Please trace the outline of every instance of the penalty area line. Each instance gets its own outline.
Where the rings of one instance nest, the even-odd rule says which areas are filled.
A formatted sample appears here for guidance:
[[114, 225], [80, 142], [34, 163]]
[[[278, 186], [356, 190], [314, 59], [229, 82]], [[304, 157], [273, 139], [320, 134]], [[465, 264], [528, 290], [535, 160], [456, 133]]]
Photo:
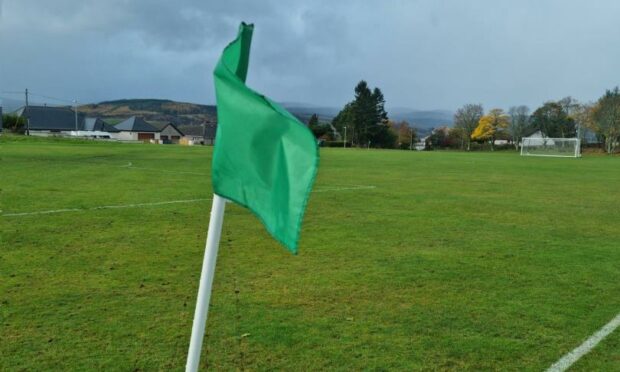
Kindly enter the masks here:
[[582, 357], [591, 351], [601, 341], [620, 326], [620, 312], [612, 320], [591, 336], [579, 346], [568, 353], [550, 367], [548, 368], [546, 372], [559, 372], [566, 371], [568, 368]]

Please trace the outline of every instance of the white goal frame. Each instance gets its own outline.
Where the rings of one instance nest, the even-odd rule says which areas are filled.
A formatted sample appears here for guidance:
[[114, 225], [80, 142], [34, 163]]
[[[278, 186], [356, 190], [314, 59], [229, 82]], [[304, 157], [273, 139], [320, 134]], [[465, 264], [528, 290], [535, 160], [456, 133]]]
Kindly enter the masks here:
[[[540, 137], [533, 138], [531, 137], [523, 137], [521, 140], [521, 149], [520, 156], [531, 156], [554, 157], [563, 157], [576, 158], [581, 157], [581, 153], [580, 149], [581, 145], [581, 142], [579, 138], [562, 138]], [[545, 147], [547, 146], [547, 143], [551, 142], [553, 147], [558, 142], [574, 142], [574, 152], [568, 152], [565, 154], [554, 154], [534, 153], [530, 153], [527, 149], [527, 145], [531, 145], [534, 141], [535, 144], [540, 144]]]

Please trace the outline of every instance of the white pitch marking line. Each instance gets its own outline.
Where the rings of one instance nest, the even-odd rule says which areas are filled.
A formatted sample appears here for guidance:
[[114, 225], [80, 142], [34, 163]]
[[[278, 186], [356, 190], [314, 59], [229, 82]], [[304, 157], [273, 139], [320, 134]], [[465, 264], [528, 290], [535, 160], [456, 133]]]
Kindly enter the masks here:
[[210, 174], [203, 173], [184, 171], [177, 171], [145, 167], [139, 167], [133, 166], [132, 162], [129, 162], [128, 164], [120, 166], [121, 168], [136, 169], [151, 171], [152, 171], [171, 173], [188, 174], [204, 176], [208, 176]]
[[[146, 203], [100, 206], [88, 208], [71, 208], [52, 210], [28, 212], [11, 213], [1, 214], [2, 217], [12, 217], [34, 215], [40, 215], [70, 212], [74, 212], [94, 210], [107, 209], [127, 208], [149, 206], [153, 206], [170, 204], [181, 203], [187, 203], [211, 200], [211, 198], [201, 198], [197, 199], [180, 200]], [[353, 190], [374, 189], [376, 186], [355, 185], [350, 187], [338, 187], [315, 190], [312, 192], [325, 192], [336, 191]]]
[[41, 211], [32, 212], [12, 213], [2, 214], [2, 217], [11, 217], [33, 215], [50, 214], [68, 212], [73, 212], [94, 210], [107, 209], [129, 208], [136, 207], [153, 206], [170, 204], [183, 203], [188, 203], [211, 200], [211, 198], [201, 198], [197, 199], [179, 200], [158, 202], [117, 205], [100, 206], [88, 208], [78, 208], [64, 209]]
[[562, 358], [550, 367], [546, 372], [560, 372], [565, 371], [574, 363], [593, 349], [602, 340], [620, 326], [620, 313], [608, 323], [586, 340], [581, 345], [562, 357]]

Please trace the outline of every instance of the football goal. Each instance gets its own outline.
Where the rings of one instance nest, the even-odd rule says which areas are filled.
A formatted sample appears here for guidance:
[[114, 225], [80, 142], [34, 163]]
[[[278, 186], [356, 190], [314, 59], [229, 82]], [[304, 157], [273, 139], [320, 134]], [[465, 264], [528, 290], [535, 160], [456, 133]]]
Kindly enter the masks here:
[[521, 156], [539, 156], [562, 157], [581, 157], [580, 146], [580, 140], [577, 138], [556, 138], [540, 137], [536, 138], [528, 137], [523, 137], [521, 143]]

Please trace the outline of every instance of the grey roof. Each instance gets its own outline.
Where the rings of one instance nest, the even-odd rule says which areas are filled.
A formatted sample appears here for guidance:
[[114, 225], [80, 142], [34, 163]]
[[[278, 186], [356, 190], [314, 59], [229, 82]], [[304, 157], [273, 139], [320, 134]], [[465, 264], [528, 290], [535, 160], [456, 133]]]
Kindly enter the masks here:
[[169, 123], [162, 127], [160, 131], [163, 131], [166, 127], [171, 126], [173, 128], [183, 136], [185, 135], [184, 132], [179, 129], [179, 127], [178, 127], [172, 123]]
[[144, 132], [160, 132], [160, 129], [157, 128], [145, 121], [142, 117], [137, 117], [133, 116], [120, 123], [115, 126], [119, 131]]
[[84, 124], [84, 128], [83, 129], [87, 131], [93, 131], [97, 122], [98, 118], [85, 118]]
[[[17, 115], [29, 119], [29, 128], [32, 130], [68, 131], [75, 130], [75, 111], [68, 107], [33, 106], [29, 105], [28, 107], [23, 107], [16, 111]], [[78, 114], [78, 131], [83, 128], [84, 115], [79, 113]]]
[[205, 139], [214, 139], [217, 127], [217, 124], [213, 123], [206, 123], [202, 125], [192, 125], [182, 126], [178, 128], [186, 135], [193, 136], [204, 136]]
[[167, 122], [150, 122], [149, 124], [154, 127], [160, 131], [164, 129], [168, 124]]
[[159, 122], [155, 123], [148, 123], [159, 130], [158, 131], [158, 132], [162, 132], [166, 127], [170, 126], [173, 128], [183, 136], [184, 134], [179, 128], [178, 126], [171, 122]]
[[83, 130], [88, 131], [101, 131], [115, 133], [120, 131], [115, 127], [107, 123], [99, 118], [92, 118], [88, 117], [84, 119]]

